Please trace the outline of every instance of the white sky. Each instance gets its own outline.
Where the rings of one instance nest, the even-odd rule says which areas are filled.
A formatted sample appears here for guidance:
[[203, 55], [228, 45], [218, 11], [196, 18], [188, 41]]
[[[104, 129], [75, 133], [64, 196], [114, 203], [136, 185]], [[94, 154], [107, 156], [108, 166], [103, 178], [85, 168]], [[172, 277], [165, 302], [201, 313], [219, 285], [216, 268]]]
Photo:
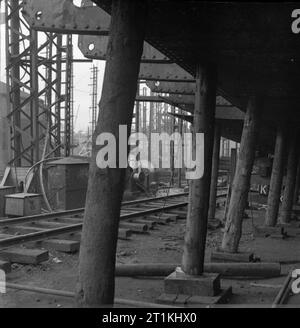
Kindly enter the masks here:
[[[91, 84], [91, 74], [90, 69], [93, 64], [98, 67], [98, 102], [99, 102], [101, 94], [105, 65], [105, 61], [95, 60], [94, 59], [93, 63], [74, 63], [74, 125], [75, 131], [81, 130], [86, 131], [90, 120], [90, 114], [89, 107], [91, 106], [92, 98], [90, 95], [91, 91], [91, 86], [88, 85]], [[82, 58], [83, 59], [85, 58], [81, 53], [77, 46], [77, 36], [73, 35], [74, 54], [74, 58], [78, 59]]]

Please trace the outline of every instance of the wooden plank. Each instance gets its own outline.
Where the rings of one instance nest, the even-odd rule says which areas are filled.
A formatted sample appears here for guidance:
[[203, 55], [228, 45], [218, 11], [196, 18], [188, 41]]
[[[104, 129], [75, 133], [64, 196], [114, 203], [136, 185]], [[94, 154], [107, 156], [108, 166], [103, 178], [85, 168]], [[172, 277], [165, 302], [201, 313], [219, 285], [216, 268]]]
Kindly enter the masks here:
[[44, 250], [37, 249], [15, 248], [8, 248], [10, 249], [2, 250], [0, 253], [0, 259], [8, 261], [13, 263], [28, 264], [38, 264], [42, 262], [47, 261], [49, 257], [49, 255], [48, 251]]
[[124, 228], [129, 229], [133, 232], [147, 232], [149, 228], [147, 224], [141, 224], [137, 223], [125, 222], [121, 221], [119, 226], [121, 227], [119, 228]]
[[131, 222], [135, 223], [144, 224], [148, 226], [150, 228], [148, 229], [152, 229], [156, 226], [156, 222], [154, 220], [140, 219], [135, 219], [131, 221]]
[[80, 247], [80, 242], [76, 241], [59, 239], [47, 239], [49, 240], [42, 241], [42, 247], [49, 249], [53, 249], [57, 251], [68, 253], [74, 253], [78, 251]]

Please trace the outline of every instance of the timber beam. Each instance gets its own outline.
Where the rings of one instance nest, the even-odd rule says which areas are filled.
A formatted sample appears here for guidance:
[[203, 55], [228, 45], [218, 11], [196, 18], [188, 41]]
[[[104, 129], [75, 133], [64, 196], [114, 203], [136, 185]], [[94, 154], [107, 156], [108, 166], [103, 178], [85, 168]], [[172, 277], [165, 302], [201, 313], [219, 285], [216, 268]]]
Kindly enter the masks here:
[[212, 169], [211, 178], [210, 191], [209, 208], [208, 215], [208, 219], [215, 219], [216, 210], [217, 198], [217, 187], [218, 181], [219, 165], [220, 153], [221, 131], [221, 127], [219, 124], [215, 124], [214, 139], [213, 151], [212, 160]]
[[[89, 179], [82, 235], [82, 240], [79, 258], [79, 272], [77, 294], [78, 303], [86, 307], [97, 307], [105, 305], [112, 305], [114, 300], [114, 285], [116, 250], [122, 197], [124, 189], [125, 177], [125, 169], [108, 167], [104, 169], [97, 167], [96, 159], [99, 148], [95, 138], [93, 138], [92, 149], [92, 160], [89, 169]], [[137, 0], [114, 1], [112, 8], [112, 17], [110, 34], [101, 100], [99, 106], [99, 118], [94, 134], [111, 133], [116, 137], [116, 142], [120, 146], [122, 142], [119, 135], [119, 125], [126, 125], [129, 131], [132, 124], [133, 110], [137, 87], [139, 66], [143, 49], [143, 44], [146, 27], [145, 23], [148, 13], [148, 4]]]
[[275, 144], [274, 158], [273, 162], [271, 178], [270, 183], [270, 188], [268, 196], [267, 208], [265, 220], [265, 225], [273, 227], [277, 224], [278, 214], [279, 211], [280, 199], [282, 187], [284, 163], [285, 134], [283, 127], [278, 127], [277, 132]]
[[296, 180], [297, 168], [297, 135], [298, 131], [295, 127], [291, 132], [289, 138], [288, 151], [287, 168], [287, 172], [285, 181], [285, 185], [282, 202], [281, 210], [279, 219], [281, 223], [285, 224], [290, 222], [292, 214], [292, 210], [294, 197], [294, 193]]
[[237, 253], [239, 243], [242, 233], [242, 222], [248, 199], [248, 193], [250, 189], [250, 181], [254, 160], [257, 135], [259, 130], [260, 116], [262, 109], [262, 97], [257, 95], [249, 98], [246, 116], [245, 117], [241, 141], [240, 152], [239, 154], [232, 186], [232, 190], [226, 221], [222, 243], [222, 251], [234, 253]]
[[[216, 84], [217, 78], [215, 68], [213, 64], [207, 63], [203, 65], [198, 64], [196, 81], [197, 85], [196, 91], [193, 130], [194, 138], [197, 133], [205, 133], [204, 146], [204, 156], [205, 166], [202, 175], [194, 178], [190, 180], [190, 189], [189, 196], [188, 213], [186, 221], [186, 231], [183, 250], [182, 265], [183, 272], [188, 275], [202, 275], [203, 271], [207, 226], [211, 172], [214, 132], [216, 97]], [[196, 152], [196, 142], [192, 150]]]

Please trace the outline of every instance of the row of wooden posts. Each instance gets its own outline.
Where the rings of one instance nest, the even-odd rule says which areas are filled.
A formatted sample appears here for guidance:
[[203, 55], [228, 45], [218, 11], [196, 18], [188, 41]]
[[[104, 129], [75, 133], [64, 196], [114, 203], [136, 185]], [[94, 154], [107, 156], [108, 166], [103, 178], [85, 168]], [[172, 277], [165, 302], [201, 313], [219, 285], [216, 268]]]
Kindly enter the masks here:
[[[142, 55], [147, 9], [146, 2], [132, 1], [114, 1], [111, 13], [112, 17], [106, 67], [98, 121], [93, 139], [92, 161], [90, 167], [87, 197], [81, 244], [77, 296], [78, 302], [86, 306], [96, 306], [106, 304], [113, 304], [117, 239], [120, 211], [125, 173], [125, 169], [99, 169], [96, 164], [96, 154], [98, 150], [95, 141], [96, 136], [103, 132], [110, 132], [117, 137], [120, 124], [130, 127], [132, 122], [134, 103], [136, 94], [140, 60]], [[216, 195], [217, 167], [219, 155], [220, 128], [215, 125], [217, 74], [215, 63], [199, 62], [197, 66], [195, 104], [193, 129], [194, 133], [205, 133], [205, 170], [202, 178], [190, 181], [189, 203], [182, 261], [182, 268], [185, 273], [193, 275], [201, 275], [203, 270], [208, 217], [214, 217], [214, 202]], [[258, 93], [249, 97], [241, 140], [240, 150], [233, 181], [227, 219], [222, 244], [222, 250], [230, 252], [237, 252], [242, 232], [242, 220], [247, 203], [259, 124], [264, 98]], [[276, 141], [275, 155], [268, 206], [272, 208], [268, 210], [266, 224], [275, 225], [277, 216], [280, 190], [283, 169], [281, 159], [284, 147], [280, 129]], [[296, 154], [296, 141], [295, 134], [290, 137], [289, 144], [286, 185], [282, 209], [282, 220], [287, 220], [291, 210], [291, 196], [295, 188]]]

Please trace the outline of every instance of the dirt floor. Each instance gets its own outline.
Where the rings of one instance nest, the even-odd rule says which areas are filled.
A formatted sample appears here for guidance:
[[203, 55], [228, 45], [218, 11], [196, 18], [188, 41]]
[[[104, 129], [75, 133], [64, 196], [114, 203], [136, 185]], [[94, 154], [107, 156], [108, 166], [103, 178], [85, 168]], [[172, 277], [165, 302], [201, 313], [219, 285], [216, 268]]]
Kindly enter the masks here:
[[[247, 211], [249, 218], [244, 220], [243, 229], [243, 235], [240, 245], [240, 251], [253, 252], [265, 262], [282, 262], [282, 277], [267, 279], [221, 279], [222, 287], [232, 286], [233, 294], [230, 300], [230, 305], [241, 306], [270, 306], [279, 290], [280, 286], [283, 282], [288, 271], [293, 267], [300, 267], [300, 237], [296, 236], [283, 240], [268, 238], [252, 238], [253, 225], [263, 224], [265, 212], [264, 206], [257, 206], [257, 209]], [[163, 226], [158, 226], [148, 234], [134, 234], [129, 241], [118, 241], [117, 262], [121, 264], [138, 263], [176, 263], [180, 264], [185, 226], [184, 220], [179, 220], [178, 222]], [[14, 283], [60, 290], [75, 291], [78, 260], [78, 254], [71, 255], [50, 251], [50, 259], [39, 266], [26, 266], [14, 264], [12, 271], [8, 276], [8, 281]], [[163, 292], [163, 278], [148, 279], [140, 278], [116, 278], [116, 297], [125, 299], [155, 302], [156, 298]], [[0, 307], [71, 307], [75, 306], [70, 298], [47, 296], [47, 295], [15, 290], [8, 290], [7, 294], [0, 294]], [[207, 241], [207, 261], [209, 261], [210, 251], [220, 244], [222, 236], [221, 228], [214, 230], [209, 230]], [[223, 214], [223, 208], [218, 210], [217, 217], [221, 218]], [[266, 199], [257, 199], [261, 204]]]

